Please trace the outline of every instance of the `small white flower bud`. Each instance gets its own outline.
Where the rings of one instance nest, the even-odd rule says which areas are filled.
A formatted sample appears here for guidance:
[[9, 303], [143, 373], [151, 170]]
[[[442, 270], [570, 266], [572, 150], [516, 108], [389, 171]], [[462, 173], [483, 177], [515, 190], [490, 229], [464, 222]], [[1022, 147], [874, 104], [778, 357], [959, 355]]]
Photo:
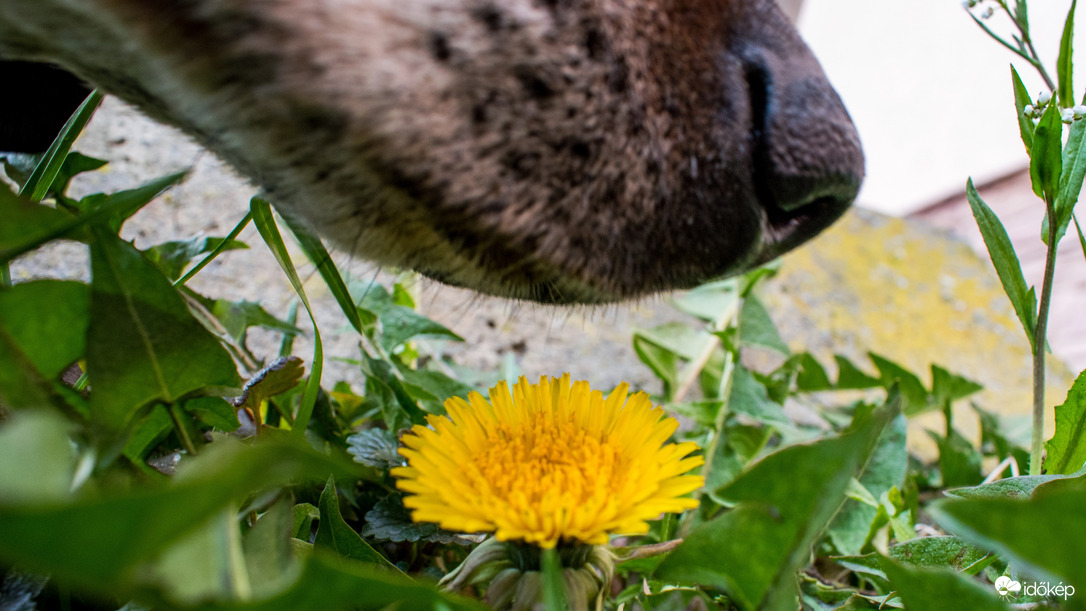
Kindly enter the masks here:
[[1075, 119], [1080, 119], [1084, 116], [1086, 116], [1086, 105], [1075, 105], [1072, 109]]
[[1033, 105], [1025, 105], [1022, 111], [1023, 115], [1027, 117], [1034, 117], [1036, 110]]
[[1065, 109], [1067, 108], [1061, 110], [1061, 120], [1065, 123], [1071, 123], [1075, 117], [1075, 112], [1071, 109]]
[[994, 12], [994, 9], [990, 6], [989, 5], [981, 14], [981, 18], [983, 19], [987, 19], [993, 16]]
[[1040, 107], [1047, 105], [1050, 100], [1051, 100], [1052, 96], [1050, 92], [1042, 91], [1037, 97], [1037, 105]]

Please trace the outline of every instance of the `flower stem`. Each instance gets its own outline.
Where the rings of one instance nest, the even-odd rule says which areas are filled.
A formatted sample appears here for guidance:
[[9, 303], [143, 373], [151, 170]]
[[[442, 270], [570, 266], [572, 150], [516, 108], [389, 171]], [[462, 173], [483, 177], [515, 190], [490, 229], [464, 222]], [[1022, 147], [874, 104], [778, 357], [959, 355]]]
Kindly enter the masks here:
[[1045, 197], [1048, 222], [1047, 245], [1044, 276], [1042, 284], [1037, 321], [1034, 334], [1033, 357], [1033, 410], [1032, 437], [1029, 470], [1029, 475], [1041, 475], [1041, 467], [1044, 431], [1045, 397], [1045, 357], [1047, 324], [1055, 266], [1057, 234], [1058, 229], [1055, 215], [1053, 198]]

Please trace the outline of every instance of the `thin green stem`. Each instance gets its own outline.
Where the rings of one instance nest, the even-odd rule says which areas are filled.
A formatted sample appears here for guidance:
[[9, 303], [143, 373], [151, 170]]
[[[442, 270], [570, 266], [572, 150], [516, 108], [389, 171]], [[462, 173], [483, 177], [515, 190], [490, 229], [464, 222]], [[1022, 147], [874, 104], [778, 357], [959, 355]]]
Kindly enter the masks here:
[[0, 264], [0, 288], [11, 288], [12, 284], [9, 265], [5, 262], [6, 263]]
[[183, 446], [190, 455], [194, 456], [198, 454], [197, 450], [179, 413], [180, 407], [175, 404], [168, 405], [168, 412], [173, 422], [174, 427]]
[[1049, 223], [1045, 268], [1041, 291], [1037, 322], [1034, 335], [1033, 358], [1033, 426], [1029, 471], [1030, 475], [1041, 475], [1045, 406], [1045, 358], [1047, 323], [1050, 304], [1056, 258], [1057, 232], [1053, 199], [1047, 196], [1045, 200]]
[[250, 210], [234, 228], [226, 238], [210, 253], [195, 266], [174, 283], [174, 286], [182, 286], [225, 250], [230, 243], [236, 238], [252, 219], [252, 214]]

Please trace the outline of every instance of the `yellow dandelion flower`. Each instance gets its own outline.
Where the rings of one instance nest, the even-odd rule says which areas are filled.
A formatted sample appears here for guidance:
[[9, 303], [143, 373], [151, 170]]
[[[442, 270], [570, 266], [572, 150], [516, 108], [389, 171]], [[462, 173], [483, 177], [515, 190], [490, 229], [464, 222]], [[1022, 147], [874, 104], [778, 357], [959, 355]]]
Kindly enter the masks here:
[[417, 521], [434, 522], [447, 529], [462, 532], [494, 532], [499, 541], [522, 541], [547, 549], [559, 543], [605, 544], [610, 534], [641, 534], [648, 530], [647, 522], [665, 513], [695, 508], [698, 501], [682, 496], [704, 485], [702, 476], [684, 474], [704, 463], [702, 457], [686, 457], [698, 447], [693, 443], [666, 443], [679, 424], [641, 392], [628, 397], [628, 384], [619, 385], [606, 399], [585, 382], [570, 383], [569, 373], [559, 378], [544, 378], [532, 385], [523, 376], [511, 391], [503, 381], [489, 391], [489, 401], [477, 393], [446, 401], [447, 416], [427, 418], [429, 426], [416, 426], [403, 438], [406, 466], [392, 470], [400, 489], [411, 494], [403, 501]]

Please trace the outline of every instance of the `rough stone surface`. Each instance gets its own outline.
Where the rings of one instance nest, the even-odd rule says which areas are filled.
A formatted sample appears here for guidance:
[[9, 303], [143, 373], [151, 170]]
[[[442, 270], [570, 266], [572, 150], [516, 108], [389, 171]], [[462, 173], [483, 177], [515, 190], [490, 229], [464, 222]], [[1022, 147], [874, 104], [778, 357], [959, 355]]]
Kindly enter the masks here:
[[[991, 267], [964, 244], [924, 225], [858, 210], [804, 249], [786, 256], [781, 274], [767, 285], [766, 298], [787, 342], [795, 349], [809, 349], [830, 365], [832, 353], [842, 353], [873, 372], [865, 352], [877, 352], [916, 371], [930, 384], [929, 366], [933, 362], [986, 385], [980, 404], [1005, 414], [1027, 414], [1030, 406], [1030, 362], [1027, 344]], [[567, 371], [604, 389], [626, 379], [636, 388], [660, 390], [648, 369], [639, 363], [631, 347], [631, 329], [686, 319], [666, 305], [666, 296], [638, 304], [587, 309], [551, 309], [483, 297], [420, 280], [417, 288], [422, 311], [462, 335], [466, 342], [445, 347], [464, 365], [494, 371], [510, 353], [521, 371], [530, 377]], [[225, 235], [244, 214], [255, 189], [173, 130], [154, 124], [110, 99], [101, 110], [76, 148], [112, 161], [106, 170], [82, 178], [73, 188], [80, 193], [129, 188], [153, 177], [192, 166], [190, 179], [142, 211], [126, 225], [124, 235], [141, 247], [200, 234]], [[259, 301], [272, 313], [283, 317], [295, 296], [254, 229], [248, 228], [241, 237], [252, 249], [228, 252], [194, 279], [192, 287], [210, 296]], [[328, 359], [324, 381], [328, 385], [343, 378], [357, 385], [361, 377], [355, 367], [338, 359], [357, 358], [356, 343], [341, 313], [310, 265], [299, 266], [315, 305]], [[17, 262], [12, 271], [16, 281], [37, 277], [86, 277], [85, 251], [80, 245], [65, 244]], [[1066, 368], [1054, 361], [1049, 371], [1049, 404], [1061, 403], [1072, 378]], [[356, 279], [367, 280], [380, 273], [363, 263], [338, 254], [340, 266]], [[273, 358], [278, 348], [278, 336], [258, 333], [251, 343], [260, 357]], [[301, 339], [294, 352], [308, 359], [312, 345]], [[975, 420], [966, 407], [958, 421], [967, 426]]]

